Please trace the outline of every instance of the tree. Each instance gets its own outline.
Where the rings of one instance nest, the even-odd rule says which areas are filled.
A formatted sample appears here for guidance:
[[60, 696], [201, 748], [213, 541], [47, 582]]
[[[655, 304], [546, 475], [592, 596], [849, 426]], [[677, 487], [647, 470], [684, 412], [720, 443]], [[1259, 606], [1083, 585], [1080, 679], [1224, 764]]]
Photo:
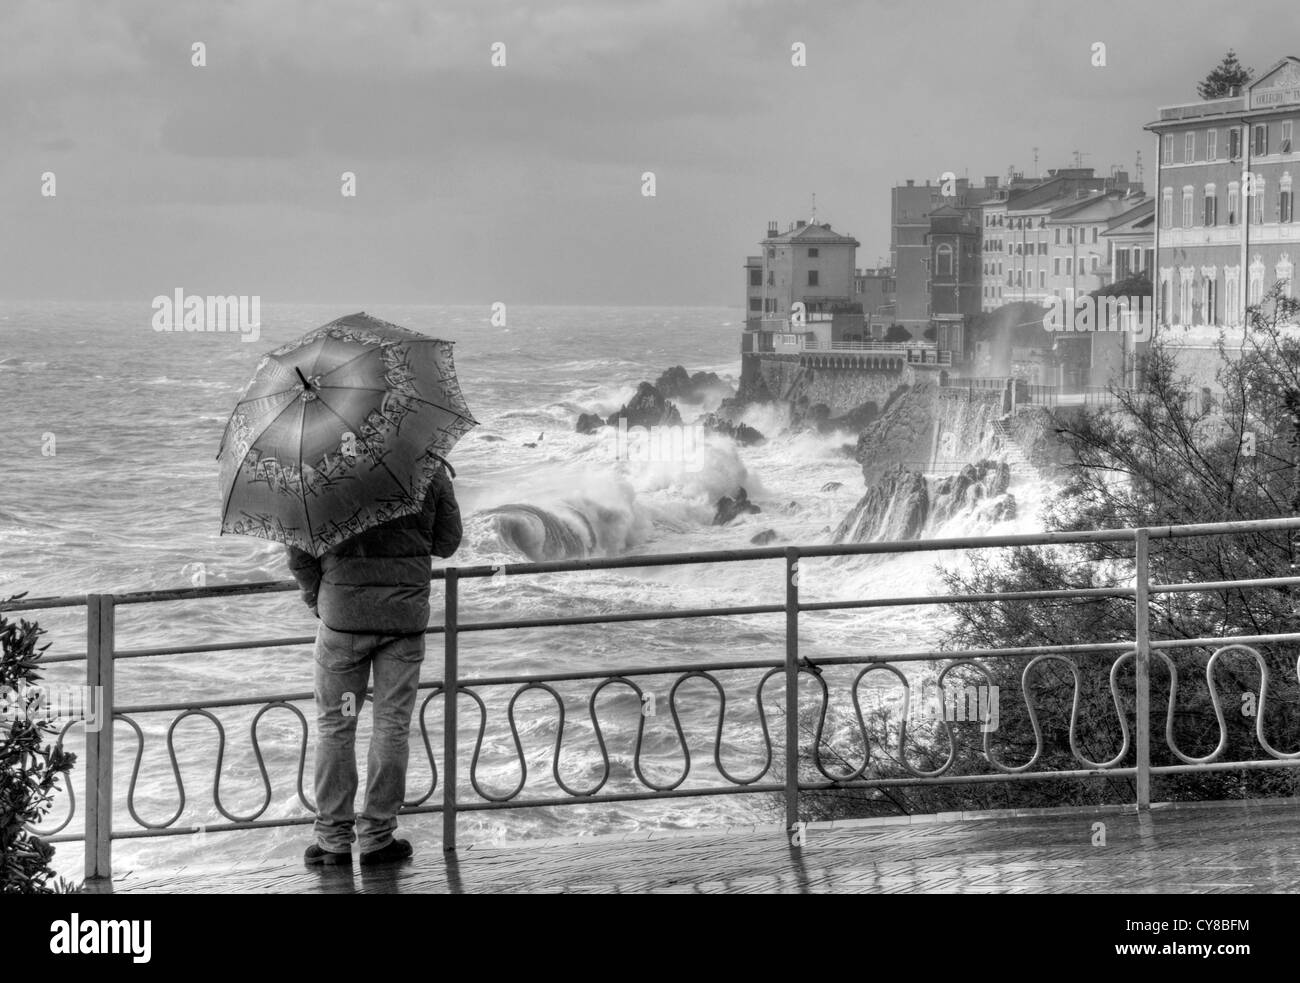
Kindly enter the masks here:
[[55, 849], [29, 830], [47, 814], [60, 777], [69, 774], [76, 757], [46, 739], [55, 732], [49, 722], [31, 717], [28, 695], [41, 678], [37, 664], [48, 645], [37, 648], [38, 638], [45, 633], [37, 624], [22, 620], [16, 625], [0, 614], [0, 702], [4, 703], [0, 718], [0, 894], [54, 893], [71, 889], [48, 865]]
[[904, 342], [913, 340], [911, 334], [902, 324], [894, 322], [889, 327], [883, 339], [888, 342]]
[[1204, 80], [1198, 84], [1198, 94], [1204, 101], [1228, 97], [1234, 94], [1234, 89], [1247, 85], [1254, 77], [1254, 71], [1240, 64], [1233, 50], [1229, 49], [1220, 64], [1210, 72]]
[[[1219, 398], [1206, 402], [1177, 371], [1177, 351], [1155, 338], [1143, 360], [1144, 392], [1114, 390], [1115, 406], [1095, 411], [1058, 411], [1051, 422], [1069, 451], [1064, 480], [1042, 518], [1046, 531], [1164, 526], [1293, 516], [1300, 504], [1300, 338], [1283, 327], [1300, 319], [1300, 303], [1284, 296], [1280, 285], [1249, 311], [1245, 345], [1231, 351], [1220, 341]], [[942, 647], [950, 650], [1064, 645], [1099, 642], [1133, 643], [1135, 608], [1131, 596], [954, 604]], [[1132, 540], [1057, 548], [1029, 547], [1010, 549], [999, 559], [972, 555], [967, 568], [943, 571], [946, 589], [957, 595], [1131, 586], [1135, 571]], [[875, 794], [849, 804], [818, 792], [811, 802], [816, 818], [854, 808], [858, 813], [1091, 804], [1134, 800], [1131, 780], [1119, 777], [894, 789], [891, 802]], [[1154, 641], [1299, 632], [1294, 590], [1283, 585], [1241, 589], [1152, 594], [1149, 632]], [[1221, 537], [1163, 538], [1150, 542], [1150, 577], [1154, 583], [1205, 583], [1290, 576], [1300, 551], [1283, 530]], [[1186, 755], [1206, 756], [1220, 740], [1217, 718], [1205, 681], [1212, 646], [1165, 649], [1180, 677], [1172, 724], [1173, 742]], [[1082, 767], [1070, 752], [1073, 676], [1067, 665], [1049, 660], [1038, 664], [1029, 682], [1042, 732], [1042, 753], [1033, 770], [1068, 770]], [[1219, 659], [1215, 672], [1218, 693], [1225, 701], [1226, 746], [1220, 761], [1265, 757], [1254, 736], [1261, 673], [1252, 658], [1238, 652]], [[1203, 772], [1155, 777], [1152, 797], [1171, 801], [1295, 795], [1300, 786], [1296, 772], [1260, 770], [1237, 772]], [[1099, 763], [1117, 755], [1122, 742], [1107, 675], [1113, 656], [1077, 657], [1081, 679], [1075, 739], [1082, 754]], [[1000, 692], [1000, 724], [990, 743], [999, 760], [1014, 767], [1032, 759], [1038, 745], [1022, 694], [1023, 659], [981, 660]], [[1300, 703], [1296, 644], [1256, 645], [1270, 676], [1263, 732], [1285, 752], [1294, 751]], [[862, 739], [842, 739], [860, 729], [842, 715], [827, 732], [838, 734], [840, 756], [856, 766], [869, 746], [877, 761], [868, 777], [906, 777], [897, 755], [897, 724], [868, 717]], [[1159, 651], [1151, 656], [1152, 764], [1181, 765], [1164, 740], [1171, 680]], [[943, 733], [917, 734], [908, 728], [908, 759], [920, 770], [942, 767], [949, 750]], [[960, 734], [952, 774], [990, 772], [980, 753], [978, 732]], [[1130, 722], [1133, 714], [1133, 663], [1130, 659], [1117, 676], [1121, 703]], [[822, 739], [823, 756], [836, 760]]]

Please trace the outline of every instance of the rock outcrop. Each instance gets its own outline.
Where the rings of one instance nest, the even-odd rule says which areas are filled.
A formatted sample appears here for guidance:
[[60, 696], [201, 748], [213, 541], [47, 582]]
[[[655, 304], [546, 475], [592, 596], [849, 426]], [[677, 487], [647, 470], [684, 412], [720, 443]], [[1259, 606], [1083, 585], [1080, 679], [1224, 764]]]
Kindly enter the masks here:
[[719, 499], [716, 505], [715, 515], [712, 521], [712, 525], [726, 525], [741, 515], [758, 513], [762, 510], [755, 504], [749, 501], [747, 493], [744, 487], [739, 487], [734, 496], [724, 496]]
[[679, 365], [666, 370], [654, 383], [654, 387], [665, 399], [672, 399], [691, 404], [697, 404], [712, 396], [730, 397], [733, 393], [731, 387], [712, 372], [697, 372], [690, 375], [683, 366]]
[[677, 426], [682, 425], [682, 419], [676, 406], [668, 400], [650, 383], [642, 382], [631, 400], [603, 421], [597, 414], [581, 413], [575, 428], [577, 432], [588, 434], [606, 425], [617, 427], [622, 419], [628, 428], [636, 427]]
[[707, 430], [730, 438], [743, 446], [759, 445], [766, 442], [766, 438], [760, 431], [743, 423], [734, 423], [723, 415], [715, 412], [707, 414], [699, 420], [700, 424]]

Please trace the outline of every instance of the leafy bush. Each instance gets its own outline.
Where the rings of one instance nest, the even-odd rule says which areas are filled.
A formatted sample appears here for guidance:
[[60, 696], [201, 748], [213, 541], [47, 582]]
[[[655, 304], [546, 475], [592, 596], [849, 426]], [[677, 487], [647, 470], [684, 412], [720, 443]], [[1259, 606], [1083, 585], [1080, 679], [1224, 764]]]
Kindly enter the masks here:
[[0, 614], [0, 694], [5, 694], [7, 711], [0, 721], [0, 894], [60, 893], [72, 888], [49, 867], [55, 849], [29, 830], [48, 814], [60, 776], [68, 776], [76, 758], [48, 740], [56, 730], [48, 721], [29, 715], [24, 700], [28, 688], [40, 682], [39, 661], [49, 644], [37, 647], [38, 639], [46, 632], [36, 623], [21, 620], [16, 624]]

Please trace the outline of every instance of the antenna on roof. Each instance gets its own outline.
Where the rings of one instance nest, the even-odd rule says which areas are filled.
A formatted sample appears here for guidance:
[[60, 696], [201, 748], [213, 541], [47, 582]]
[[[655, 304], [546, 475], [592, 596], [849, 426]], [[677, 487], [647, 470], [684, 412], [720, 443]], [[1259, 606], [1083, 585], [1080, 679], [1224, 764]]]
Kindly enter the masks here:
[[810, 219], [810, 223], [815, 225], [817, 220], [816, 213], [816, 197], [815, 193], [812, 193], [812, 206]]
[[1036, 145], [1033, 149], [1034, 173], [1035, 180], [1039, 178], [1039, 149]]
[[1141, 150], [1136, 151], [1135, 172], [1135, 183], [1141, 184], [1143, 170]]

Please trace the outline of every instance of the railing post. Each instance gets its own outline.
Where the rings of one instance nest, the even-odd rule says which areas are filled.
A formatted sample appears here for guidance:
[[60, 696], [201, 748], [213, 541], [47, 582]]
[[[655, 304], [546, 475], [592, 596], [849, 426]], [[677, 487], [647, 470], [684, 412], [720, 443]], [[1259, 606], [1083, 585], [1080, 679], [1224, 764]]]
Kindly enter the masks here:
[[99, 707], [98, 728], [86, 730], [85, 859], [85, 876], [86, 880], [111, 878], [111, 862], [114, 684], [114, 599], [112, 595], [87, 595], [87, 685], [90, 694], [88, 703]]
[[785, 552], [786, 592], [785, 710], [786, 724], [785, 812], [787, 832], [793, 830], [799, 820], [799, 774], [798, 695], [799, 671], [798, 660], [799, 550], [788, 546]]
[[1135, 553], [1136, 577], [1135, 581], [1136, 709], [1137, 803], [1138, 810], [1149, 810], [1151, 798], [1150, 753], [1150, 684], [1149, 673], [1150, 651], [1149, 616], [1149, 531], [1141, 527], [1135, 531], [1136, 548]]
[[457, 742], [458, 720], [457, 712], [458, 692], [458, 573], [456, 567], [447, 567], [445, 572], [444, 655], [444, 714], [443, 827], [443, 850], [450, 852], [456, 850], [456, 824]]

